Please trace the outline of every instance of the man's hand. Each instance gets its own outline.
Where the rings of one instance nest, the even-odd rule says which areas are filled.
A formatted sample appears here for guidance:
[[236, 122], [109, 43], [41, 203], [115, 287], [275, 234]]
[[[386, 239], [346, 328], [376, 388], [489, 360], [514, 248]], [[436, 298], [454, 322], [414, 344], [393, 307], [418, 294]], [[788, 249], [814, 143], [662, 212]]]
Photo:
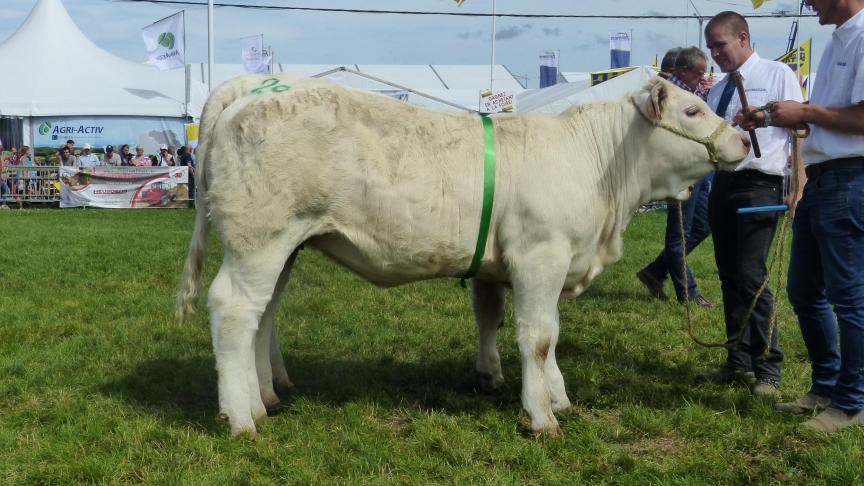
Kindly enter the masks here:
[[806, 123], [805, 115], [806, 105], [795, 101], [782, 101], [776, 103], [771, 113], [772, 120], [771, 125], [786, 128], [793, 128]]
[[754, 130], [764, 126], [765, 117], [765, 113], [756, 111], [756, 107], [748, 106], [738, 112], [733, 119], [733, 123], [746, 131]]

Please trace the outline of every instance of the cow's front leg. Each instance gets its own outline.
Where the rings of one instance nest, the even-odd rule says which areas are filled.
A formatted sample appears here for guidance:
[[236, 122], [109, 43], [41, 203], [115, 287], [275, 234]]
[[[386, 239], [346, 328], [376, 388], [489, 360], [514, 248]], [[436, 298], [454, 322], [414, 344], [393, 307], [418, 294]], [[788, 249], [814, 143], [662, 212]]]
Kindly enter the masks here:
[[557, 364], [556, 357], [556, 348], [560, 330], [560, 315], [556, 307], [555, 317], [556, 323], [552, 337], [549, 351], [544, 368], [545, 376], [550, 393], [551, 405], [552, 411], [557, 412], [569, 408], [571, 404], [566, 392], [563, 376]]
[[[546, 244], [533, 248], [525, 255], [511, 259], [511, 276], [513, 287], [514, 316], [517, 328], [517, 340], [521, 356], [523, 381], [522, 392], [522, 404], [530, 416], [532, 430], [538, 433], [556, 436], [560, 434], [560, 428], [553, 413], [550, 395], [550, 384], [558, 391], [557, 380], [562, 380], [558, 372], [546, 377], [547, 362], [558, 335], [557, 306], [558, 298], [564, 282], [569, 262], [569, 248], [565, 245]], [[553, 363], [552, 368], [558, 369]]]
[[498, 284], [472, 279], [473, 306], [478, 332], [478, 354], [475, 367], [481, 387], [484, 391], [493, 391], [499, 388], [504, 382], [496, 341], [498, 329], [502, 325], [504, 314], [504, 287]]

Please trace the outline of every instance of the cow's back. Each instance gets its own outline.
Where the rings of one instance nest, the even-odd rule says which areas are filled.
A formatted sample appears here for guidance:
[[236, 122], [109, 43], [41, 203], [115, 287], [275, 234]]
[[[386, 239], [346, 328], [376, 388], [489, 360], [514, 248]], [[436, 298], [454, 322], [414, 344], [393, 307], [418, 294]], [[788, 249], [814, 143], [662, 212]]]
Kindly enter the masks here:
[[[267, 77], [246, 77], [226, 89], [228, 95], [221, 98], [224, 106], [207, 134], [208, 198], [213, 219], [220, 228], [225, 244], [239, 252], [253, 250], [279, 233], [291, 219], [314, 218], [319, 224], [319, 234], [336, 235], [394, 267], [417, 267], [417, 261], [425, 261], [423, 272], [448, 274], [464, 270], [473, 253], [482, 199], [483, 171], [483, 134], [479, 116], [428, 111], [384, 96], [342, 88], [326, 81], [292, 79], [283, 84], [291, 88], [281, 92], [251, 92]], [[440, 255], [453, 255], [445, 262], [437, 261]], [[408, 260], [394, 261], [397, 254]], [[223, 99], [235, 97], [229, 104]]]

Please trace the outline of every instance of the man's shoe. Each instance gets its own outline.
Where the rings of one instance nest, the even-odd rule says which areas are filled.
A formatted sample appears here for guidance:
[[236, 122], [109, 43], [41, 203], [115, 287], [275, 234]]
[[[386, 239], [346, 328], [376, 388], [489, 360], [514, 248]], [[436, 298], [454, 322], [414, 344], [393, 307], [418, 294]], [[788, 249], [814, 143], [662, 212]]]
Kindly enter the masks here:
[[697, 374], [694, 381], [696, 385], [709, 384], [721, 384], [740, 383], [748, 386], [754, 384], [756, 380], [754, 373], [735, 370], [724, 367], [716, 371]]
[[645, 268], [635, 274], [640, 281], [648, 290], [652, 296], [662, 301], [669, 300], [663, 290], [663, 283], [650, 274]]
[[831, 401], [830, 397], [825, 397], [810, 392], [795, 401], [789, 402], [778, 403], [774, 406], [777, 411], [801, 415], [810, 414], [814, 412], [820, 412], [828, 408]]
[[779, 384], [778, 380], [761, 378], [756, 380], [755, 384], [751, 387], [751, 392], [754, 397], [763, 399], [779, 397]]
[[832, 407], [828, 407], [827, 409], [812, 419], [803, 423], [801, 427], [819, 432], [828, 433], [835, 433], [850, 427], [855, 426], [864, 425], [864, 410], [852, 413], [847, 413], [846, 411]]
[[690, 301], [694, 303], [700, 307], [707, 309], [712, 309], [717, 307], [716, 304], [708, 300], [702, 295], [699, 295], [694, 298], [691, 298]]

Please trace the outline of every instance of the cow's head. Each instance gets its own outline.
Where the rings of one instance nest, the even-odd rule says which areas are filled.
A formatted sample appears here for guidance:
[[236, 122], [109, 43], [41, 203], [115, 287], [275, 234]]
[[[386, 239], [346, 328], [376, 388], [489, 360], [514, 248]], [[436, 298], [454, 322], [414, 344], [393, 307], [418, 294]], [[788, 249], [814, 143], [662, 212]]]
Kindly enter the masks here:
[[633, 101], [651, 129], [644, 148], [645, 154], [640, 171], [640, 178], [646, 182], [650, 181], [650, 188], [643, 185], [652, 200], [667, 198], [686, 199], [689, 186], [714, 170], [733, 170], [749, 151], [749, 141], [712, 111], [702, 99], [658, 77], [649, 81], [643, 90], [633, 95]]

